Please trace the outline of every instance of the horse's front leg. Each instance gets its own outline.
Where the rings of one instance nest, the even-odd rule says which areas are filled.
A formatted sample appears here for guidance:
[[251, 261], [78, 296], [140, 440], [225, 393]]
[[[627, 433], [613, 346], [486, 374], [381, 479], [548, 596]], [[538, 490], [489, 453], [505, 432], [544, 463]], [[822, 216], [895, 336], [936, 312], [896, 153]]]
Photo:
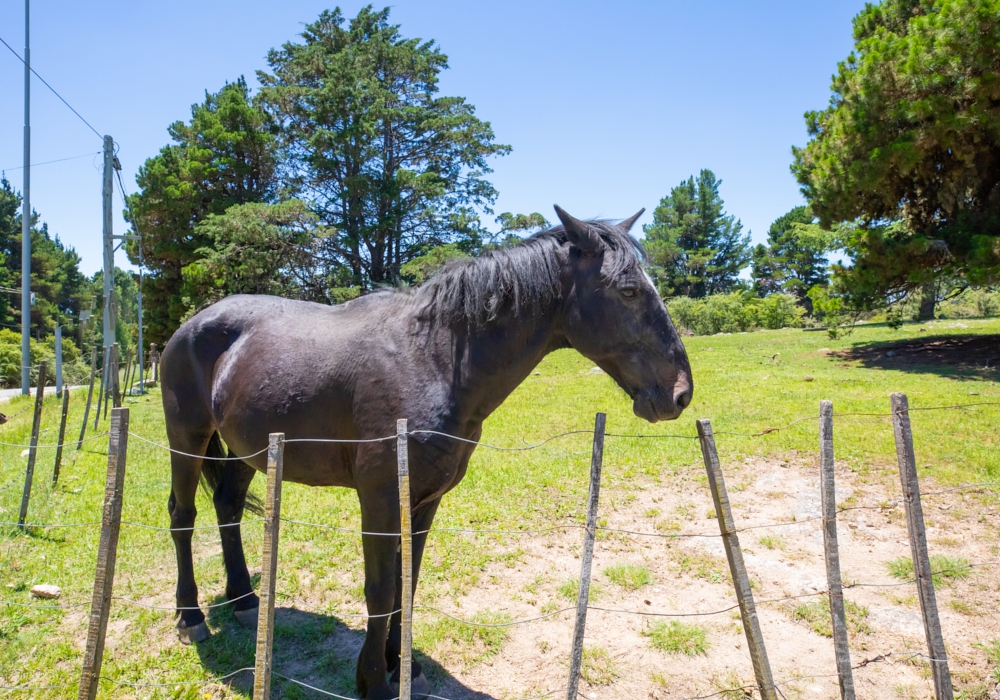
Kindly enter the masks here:
[[[359, 693], [364, 700], [391, 700], [398, 695], [392, 692], [387, 681], [386, 645], [388, 636], [389, 616], [393, 609], [395, 594], [396, 553], [400, 537], [377, 534], [367, 534], [362, 536], [365, 565], [365, 596], [369, 618], [366, 637], [358, 659], [356, 678]], [[394, 488], [392, 493], [360, 494], [363, 531], [371, 533], [399, 533], [400, 525], [397, 495]]]
[[[431, 526], [441, 499], [436, 499], [417, 509], [412, 515], [412, 530], [414, 534], [412, 542], [412, 588], [415, 595], [423, 553], [427, 538], [427, 531]], [[391, 686], [397, 690], [400, 678], [401, 628], [401, 613], [392, 614], [386, 650], [386, 657], [388, 672], [392, 673]], [[423, 674], [420, 664], [414, 659], [412, 663], [412, 697], [420, 698], [431, 692], [430, 683]], [[401, 550], [397, 547], [395, 570], [395, 592], [393, 610], [402, 610], [402, 571]]]

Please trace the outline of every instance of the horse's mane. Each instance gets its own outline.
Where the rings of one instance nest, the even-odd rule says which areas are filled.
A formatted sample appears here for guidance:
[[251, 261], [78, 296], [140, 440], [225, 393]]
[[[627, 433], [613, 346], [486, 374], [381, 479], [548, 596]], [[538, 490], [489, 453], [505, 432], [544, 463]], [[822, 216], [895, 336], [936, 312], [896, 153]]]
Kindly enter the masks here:
[[[504, 315], [525, 317], [547, 308], [561, 296], [560, 271], [557, 250], [568, 241], [564, 226], [559, 225], [526, 238], [514, 247], [489, 251], [476, 258], [451, 261], [416, 291], [415, 297], [422, 317], [447, 325], [462, 323], [472, 327], [479, 327]], [[611, 267], [605, 271], [606, 277], [614, 278], [631, 270], [641, 268], [644, 253], [640, 243], [613, 223], [605, 220], [592, 220], [585, 223], [598, 234], [612, 253]]]

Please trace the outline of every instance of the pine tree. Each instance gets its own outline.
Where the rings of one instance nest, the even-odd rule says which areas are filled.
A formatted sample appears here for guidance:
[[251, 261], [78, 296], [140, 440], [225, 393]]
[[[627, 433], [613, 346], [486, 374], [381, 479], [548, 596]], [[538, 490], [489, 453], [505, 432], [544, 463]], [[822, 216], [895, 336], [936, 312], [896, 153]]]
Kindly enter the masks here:
[[769, 228], [767, 245], [756, 245], [753, 255], [752, 269], [755, 291], [761, 296], [780, 291], [795, 295], [807, 309], [812, 309], [807, 294], [809, 289], [818, 284], [825, 284], [828, 278], [826, 253], [830, 248], [830, 235], [813, 222], [813, 217], [806, 206], [798, 206], [776, 219]]
[[652, 224], [644, 226], [647, 250], [653, 267], [652, 274], [663, 296], [688, 296], [697, 298], [731, 290], [735, 286], [739, 273], [750, 262], [749, 232], [743, 235], [741, 222], [724, 211], [724, 203], [719, 193], [721, 182], [711, 170], [703, 169], [697, 178], [690, 177], [671, 190], [670, 194], [662, 199], [654, 211]]
[[[190, 122], [176, 122], [167, 129], [174, 143], [163, 147], [158, 155], [147, 160], [136, 177], [141, 191], [131, 196], [129, 206], [142, 239], [142, 259], [151, 272], [144, 277], [146, 341], [163, 344], [190, 310], [190, 301], [183, 296], [183, 268], [200, 258], [198, 250], [213, 244], [197, 227], [212, 214], [221, 214], [233, 205], [272, 200], [275, 190], [275, 171], [274, 140], [266, 115], [255, 105], [244, 78], [240, 79], [215, 93], [207, 93], [203, 103], [192, 105]], [[138, 243], [130, 243], [127, 249], [130, 261], [136, 264], [140, 261]]]
[[510, 147], [495, 143], [493, 130], [464, 98], [439, 95], [439, 74], [448, 67], [447, 58], [433, 42], [403, 37], [398, 26], [389, 23], [390, 8], [375, 10], [369, 5], [348, 21], [339, 9], [324, 12], [302, 32], [302, 43], [289, 42], [267, 55], [271, 73], [259, 72], [262, 102], [277, 125], [284, 163], [293, 193], [307, 201], [331, 234], [323, 241], [324, 253], [348, 269], [354, 285], [366, 290], [381, 284], [399, 282], [401, 265], [436, 246], [472, 241], [474, 249], [483, 233], [477, 212], [489, 213], [497, 191], [484, 177], [491, 172], [488, 158], [507, 153]]
[[1000, 0], [885, 0], [867, 5], [854, 19], [854, 48], [833, 77], [829, 107], [805, 114], [810, 140], [806, 147], [793, 149], [795, 161], [792, 168], [813, 211], [824, 225], [853, 224], [857, 230], [845, 239], [853, 266], [836, 271], [837, 280], [851, 306], [870, 309], [915, 292], [923, 295], [921, 318], [932, 318], [936, 280], [959, 280], [961, 285], [982, 286], [1000, 283], [1000, 151], [996, 146], [1000, 125]]

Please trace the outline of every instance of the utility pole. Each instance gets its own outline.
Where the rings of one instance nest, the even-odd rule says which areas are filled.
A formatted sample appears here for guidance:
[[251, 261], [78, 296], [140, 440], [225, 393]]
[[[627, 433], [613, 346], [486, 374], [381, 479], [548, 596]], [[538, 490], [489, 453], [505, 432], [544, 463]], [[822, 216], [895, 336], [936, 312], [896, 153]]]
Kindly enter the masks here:
[[113, 172], [115, 168], [114, 145], [113, 138], [109, 135], [105, 135], [104, 140], [103, 199], [103, 288], [104, 300], [103, 323], [103, 341], [105, 347], [109, 348], [115, 343], [114, 327], [111, 316], [112, 306], [111, 302], [114, 274], [114, 246], [112, 205], [113, 183]]
[[22, 208], [22, 293], [21, 315], [22, 324], [21, 373], [22, 395], [30, 394], [30, 333], [31, 315], [30, 292], [31, 254], [30, 157], [30, 59], [29, 0], [25, 0], [25, 37], [24, 60], [24, 130]]
[[[146, 394], [144, 379], [143, 329], [142, 285], [143, 281], [142, 269], [140, 266], [139, 277], [139, 286], [137, 298], [138, 332], [138, 341], [137, 356], [138, 366], [139, 388], [140, 394]], [[135, 224], [133, 221], [133, 229], [135, 229]], [[142, 245], [140, 240], [139, 246]]]

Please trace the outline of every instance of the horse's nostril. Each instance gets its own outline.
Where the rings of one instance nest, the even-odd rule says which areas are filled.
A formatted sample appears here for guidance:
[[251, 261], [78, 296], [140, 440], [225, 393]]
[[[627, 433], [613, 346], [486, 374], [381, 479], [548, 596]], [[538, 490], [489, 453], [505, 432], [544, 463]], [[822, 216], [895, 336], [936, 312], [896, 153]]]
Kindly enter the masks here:
[[686, 408], [691, 402], [693, 392], [691, 387], [686, 387], [675, 395], [675, 405], [682, 410]]

